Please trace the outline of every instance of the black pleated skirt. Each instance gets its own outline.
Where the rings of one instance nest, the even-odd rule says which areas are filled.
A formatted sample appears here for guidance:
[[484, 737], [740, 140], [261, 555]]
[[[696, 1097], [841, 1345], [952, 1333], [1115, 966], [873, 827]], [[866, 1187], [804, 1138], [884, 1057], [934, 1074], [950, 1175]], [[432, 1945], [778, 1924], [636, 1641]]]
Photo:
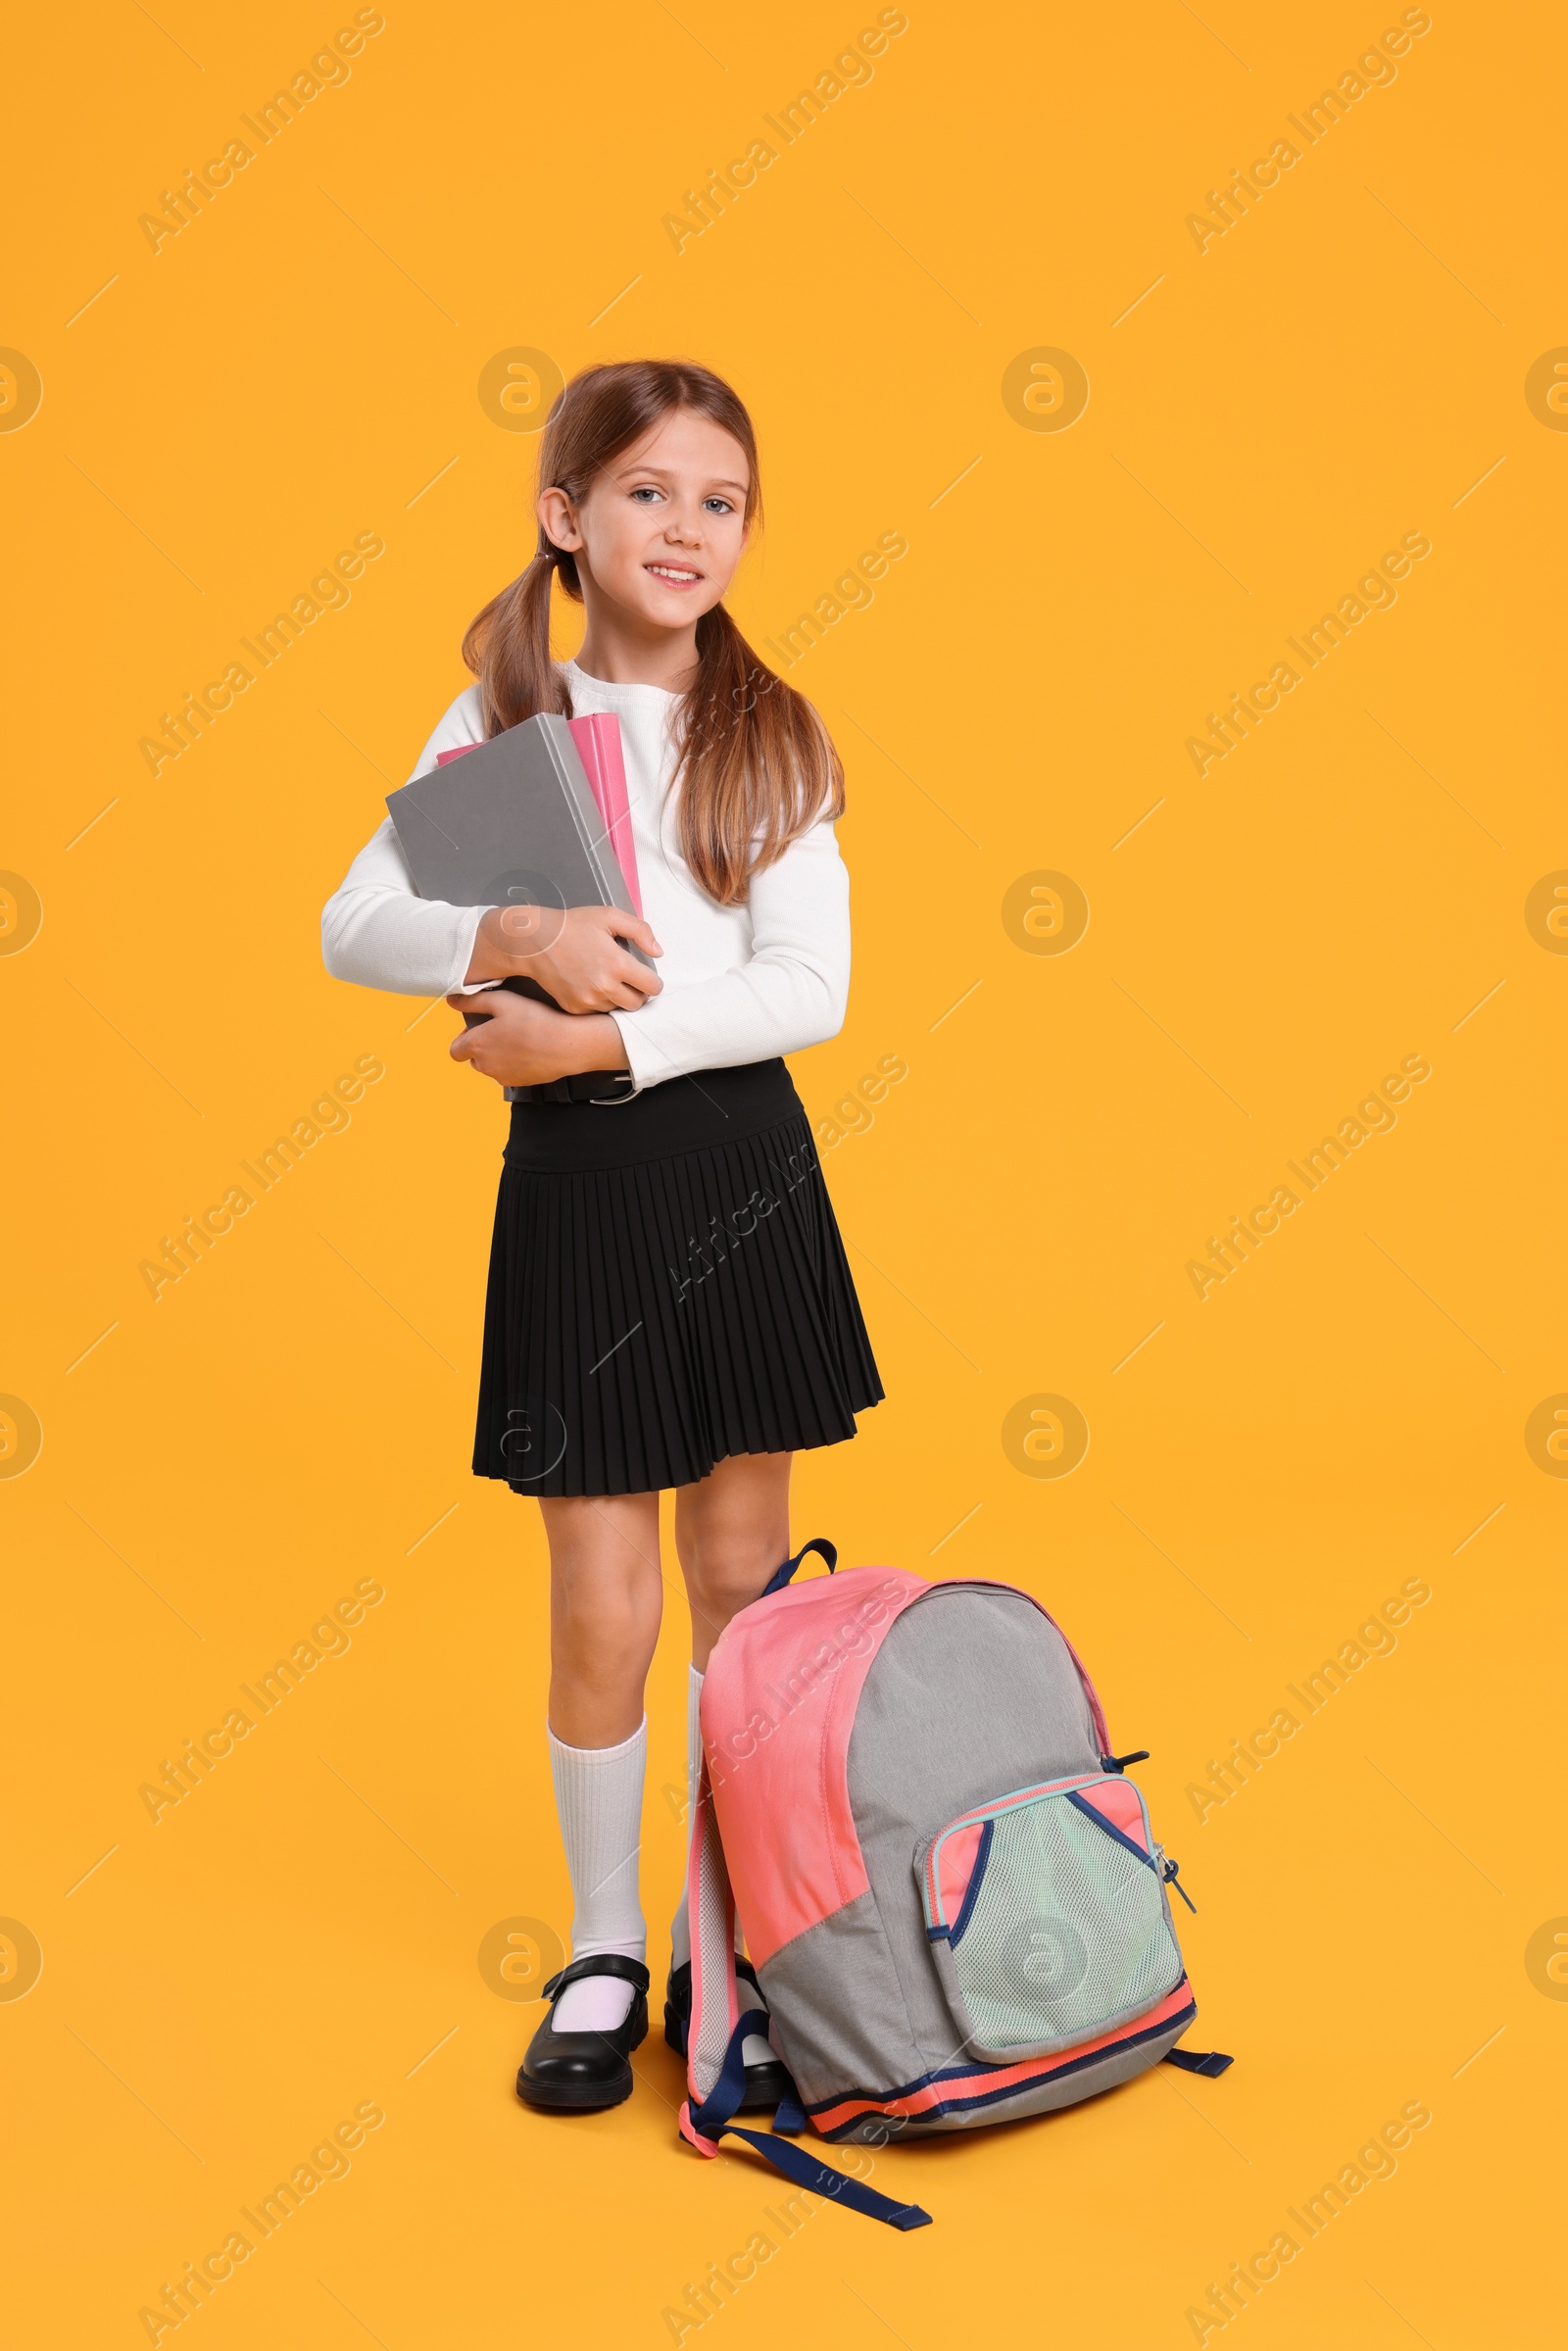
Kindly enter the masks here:
[[806, 1113], [782, 1059], [672, 1080], [619, 1104], [514, 1103], [491, 1249], [473, 1470], [530, 1495], [595, 1495], [657, 1491], [696, 1482], [730, 1455], [808, 1449], [854, 1437], [857, 1416], [884, 1394]]

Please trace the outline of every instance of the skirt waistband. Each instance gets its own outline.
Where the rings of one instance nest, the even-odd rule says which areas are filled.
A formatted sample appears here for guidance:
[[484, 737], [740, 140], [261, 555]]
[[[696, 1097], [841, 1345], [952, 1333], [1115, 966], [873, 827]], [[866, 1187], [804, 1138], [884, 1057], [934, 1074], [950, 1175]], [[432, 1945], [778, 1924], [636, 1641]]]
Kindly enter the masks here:
[[538, 1172], [591, 1171], [630, 1165], [751, 1136], [805, 1110], [782, 1057], [751, 1064], [704, 1070], [662, 1083], [621, 1102], [514, 1102], [505, 1164]]

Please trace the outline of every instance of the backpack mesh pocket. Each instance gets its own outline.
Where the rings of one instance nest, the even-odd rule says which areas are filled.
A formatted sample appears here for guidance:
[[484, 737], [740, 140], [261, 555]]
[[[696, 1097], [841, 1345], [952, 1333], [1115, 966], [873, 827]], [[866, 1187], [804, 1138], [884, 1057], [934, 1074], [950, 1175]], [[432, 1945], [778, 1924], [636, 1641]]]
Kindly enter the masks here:
[[1022, 1790], [977, 1809], [939, 1833], [917, 1858], [931, 1947], [951, 2006], [973, 2053], [999, 2059], [1049, 2053], [1094, 2037], [1146, 2012], [1181, 1983], [1184, 1972], [1142, 1798], [1131, 1783], [1118, 1779], [1082, 1781], [1069, 1788]]

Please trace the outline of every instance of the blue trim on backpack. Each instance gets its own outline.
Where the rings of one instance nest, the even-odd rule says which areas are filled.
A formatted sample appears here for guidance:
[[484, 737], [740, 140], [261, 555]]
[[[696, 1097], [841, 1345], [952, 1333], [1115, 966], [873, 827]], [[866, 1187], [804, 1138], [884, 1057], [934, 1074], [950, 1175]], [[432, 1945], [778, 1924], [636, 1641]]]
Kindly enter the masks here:
[[788, 1587], [805, 1558], [811, 1552], [817, 1553], [825, 1562], [830, 1575], [835, 1571], [838, 1557], [837, 1546], [827, 1539], [810, 1539], [794, 1557], [785, 1561], [775, 1572], [759, 1597], [766, 1597]]
[[878, 2092], [852, 2087], [808, 2106], [807, 2112], [811, 2119], [854, 2098], [869, 2101], [873, 2110], [820, 2134], [831, 2144], [845, 2139], [869, 2121], [905, 2123], [911, 2131], [951, 2113], [966, 2112], [1025, 2094], [1043, 2084], [1082, 2071], [1169, 2033], [1185, 2031], [1197, 2016], [1196, 2002], [1191, 2000], [1185, 2009], [1155, 2025], [1036, 2076], [1031, 2082], [942, 2101], [917, 2117], [888, 2118], [874, 2112], [878, 2103], [913, 2094], [935, 2083], [976, 2082], [1011, 2069], [1014, 2063], [936, 2070], [899, 2087]]
[[1197, 1907], [1185, 1888], [1178, 1881], [1178, 1864], [1166, 1855], [1162, 1864], [1109, 1821], [1091, 1803], [1074, 1790], [1066, 1790], [1067, 1800], [1136, 1857], [1152, 1869], [1166, 1887], [1173, 1886], [1190, 1911], [1196, 1915]]
[[989, 1857], [994, 1832], [994, 1820], [987, 1817], [982, 1826], [974, 1863], [958, 1915], [952, 1925], [949, 1935], [950, 1948], [956, 1948], [970, 1920], [980, 1889]]
[[1107, 1819], [1102, 1813], [1076, 1790], [1064, 1790], [1067, 1801], [1103, 1831], [1142, 1863], [1160, 1875], [1158, 1866], [1152, 1854], [1145, 1849]]

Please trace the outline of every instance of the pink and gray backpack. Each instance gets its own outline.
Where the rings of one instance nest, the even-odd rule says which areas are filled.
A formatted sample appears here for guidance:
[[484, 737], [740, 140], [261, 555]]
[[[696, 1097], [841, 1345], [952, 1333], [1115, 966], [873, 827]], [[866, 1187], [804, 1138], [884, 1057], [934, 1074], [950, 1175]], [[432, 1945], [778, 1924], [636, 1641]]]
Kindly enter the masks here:
[[[1177, 1868], [1154, 1840], [1142, 1795], [1124, 1772], [1140, 1755], [1113, 1756], [1100, 1700], [1070, 1641], [1027, 1592], [992, 1581], [928, 1581], [903, 1570], [866, 1566], [836, 1576], [833, 1544], [808, 1542], [715, 1644], [701, 1695], [704, 1752], [688, 1891], [693, 1933], [693, 1987], [682, 2136], [707, 2156], [730, 2131], [799, 2184], [905, 2229], [930, 2220], [920, 2206], [895, 2204], [793, 2144], [808, 2123], [827, 2141], [901, 2142], [1055, 2110], [1123, 2082], [1162, 2060], [1216, 2076], [1231, 2059], [1175, 2047], [1197, 2014], [1168, 1905]], [[771, 2039], [797, 2086], [767, 2133], [736, 2129], [746, 2030], [737, 2004], [733, 1930], [737, 1915], [771, 2012]], [[825, 1559], [830, 1577], [790, 1583], [809, 1551]]]

